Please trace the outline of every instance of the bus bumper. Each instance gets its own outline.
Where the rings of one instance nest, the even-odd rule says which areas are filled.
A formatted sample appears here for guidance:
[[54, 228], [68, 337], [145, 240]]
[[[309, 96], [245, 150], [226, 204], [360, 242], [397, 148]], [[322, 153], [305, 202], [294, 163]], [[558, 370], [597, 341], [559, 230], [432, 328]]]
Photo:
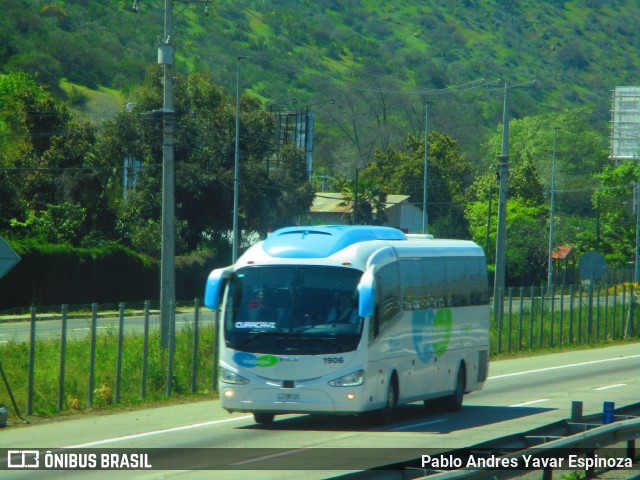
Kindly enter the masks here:
[[351, 387], [333, 387], [329, 389], [317, 389], [305, 387], [293, 388], [265, 388], [249, 385], [232, 385], [225, 383], [219, 383], [219, 389], [222, 407], [230, 412], [261, 412], [278, 414], [293, 413], [314, 413], [346, 415], [359, 413], [367, 409], [365, 401], [368, 397], [363, 386]]

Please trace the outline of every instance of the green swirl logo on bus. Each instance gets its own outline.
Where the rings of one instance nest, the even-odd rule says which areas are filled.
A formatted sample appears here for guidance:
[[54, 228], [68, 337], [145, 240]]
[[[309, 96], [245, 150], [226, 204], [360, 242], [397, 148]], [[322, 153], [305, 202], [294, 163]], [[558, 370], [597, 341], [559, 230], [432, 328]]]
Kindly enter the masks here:
[[278, 363], [278, 358], [273, 355], [264, 355], [258, 356], [252, 353], [244, 352], [236, 352], [233, 357], [234, 362], [238, 365], [242, 367], [248, 368], [263, 367], [270, 367]]
[[451, 336], [452, 322], [452, 314], [449, 308], [434, 310], [417, 310], [412, 312], [412, 323], [413, 341], [416, 352], [421, 362], [428, 363], [434, 356], [442, 356], [448, 348]]

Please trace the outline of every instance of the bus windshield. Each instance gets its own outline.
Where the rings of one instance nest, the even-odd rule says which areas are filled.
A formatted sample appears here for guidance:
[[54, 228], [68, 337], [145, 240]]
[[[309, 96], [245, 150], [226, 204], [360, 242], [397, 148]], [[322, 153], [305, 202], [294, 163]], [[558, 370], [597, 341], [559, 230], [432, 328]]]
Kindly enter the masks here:
[[352, 351], [357, 348], [362, 329], [362, 320], [358, 317], [357, 298], [357, 288], [362, 272], [354, 269], [339, 267], [297, 266], [253, 266], [240, 269], [232, 276], [226, 290], [223, 314], [224, 338], [227, 347], [237, 350], [258, 353], [285, 354], [325, 354]]

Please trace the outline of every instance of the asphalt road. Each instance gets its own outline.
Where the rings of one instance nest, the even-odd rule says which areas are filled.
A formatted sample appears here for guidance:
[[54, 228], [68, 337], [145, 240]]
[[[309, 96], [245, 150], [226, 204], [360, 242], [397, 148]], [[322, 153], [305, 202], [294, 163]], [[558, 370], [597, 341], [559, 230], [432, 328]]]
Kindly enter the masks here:
[[[10, 341], [21, 342], [28, 342], [31, 334], [31, 321], [26, 317], [18, 321], [9, 321], [5, 320], [0, 323], [0, 344], [6, 343]], [[36, 320], [35, 334], [37, 340], [61, 338], [62, 323], [59, 316], [53, 319], [43, 315], [42, 318]], [[91, 334], [91, 315], [84, 316], [70, 316], [67, 321], [67, 339], [81, 339]], [[141, 333], [144, 329], [144, 315], [127, 313], [124, 318], [125, 333]], [[97, 318], [96, 325], [97, 332], [112, 331], [117, 332], [119, 325], [119, 318], [117, 314], [113, 315], [101, 315]], [[177, 311], [175, 317], [176, 331], [187, 325], [193, 325], [194, 321], [193, 308], [189, 311]], [[213, 323], [215, 316], [214, 312], [204, 308], [200, 312], [199, 322], [201, 326]], [[155, 313], [150, 315], [149, 320], [150, 329], [158, 329], [160, 322], [159, 314]]]
[[[618, 407], [638, 402], [640, 398], [640, 344], [569, 352], [493, 362], [490, 367], [490, 377], [482, 391], [466, 395], [464, 408], [458, 413], [426, 412], [420, 403], [399, 408], [394, 422], [384, 427], [372, 427], [359, 419], [292, 415], [277, 417], [272, 428], [264, 428], [254, 424], [252, 416], [242, 414], [228, 414], [221, 409], [218, 401], [207, 401], [135, 411], [82, 417], [60, 422], [50, 422], [22, 427], [12, 425], [0, 433], [0, 448], [130, 448], [140, 450], [146, 448], [208, 448], [192, 459], [194, 466], [208, 464], [213, 470], [193, 470], [182, 464], [183, 470], [49, 472], [0, 471], [1, 478], [39, 478], [198, 479], [299, 478], [310, 479], [329, 478], [366, 462], [389, 463], [397, 458], [399, 448], [412, 459], [423, 453], [467, 446], [571, 417], [571, 401], [582, 400], [585, 414], [601, 412], [604, 401], [613, 401]], [[341, 462], [327, 463], [316, 457], [309, 457], [306, 447], [329, 448], [333, 459], [341, 457]], [[284, 464], [288, 470], [268, 470]], [[180, 450], [186, 457], [192, 450]], [[341, 470], [322, 470], [328, 467]]]

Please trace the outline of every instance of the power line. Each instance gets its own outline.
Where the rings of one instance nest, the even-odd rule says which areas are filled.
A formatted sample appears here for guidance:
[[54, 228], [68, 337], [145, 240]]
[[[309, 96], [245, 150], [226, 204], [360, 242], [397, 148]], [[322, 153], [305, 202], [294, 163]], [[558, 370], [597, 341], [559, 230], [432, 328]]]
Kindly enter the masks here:
[[157, 168], [162, 166], [162, 164], [144, 164], [135, 167], [121, 166], [87, 167], [0, 167], [0, 171], [5, 171], [9, 172], [13, 171], [17, 172], [24, 171], [61, 172], [74, 171], [101, 171], [126, 170], [130, 169], [141, 170]]

